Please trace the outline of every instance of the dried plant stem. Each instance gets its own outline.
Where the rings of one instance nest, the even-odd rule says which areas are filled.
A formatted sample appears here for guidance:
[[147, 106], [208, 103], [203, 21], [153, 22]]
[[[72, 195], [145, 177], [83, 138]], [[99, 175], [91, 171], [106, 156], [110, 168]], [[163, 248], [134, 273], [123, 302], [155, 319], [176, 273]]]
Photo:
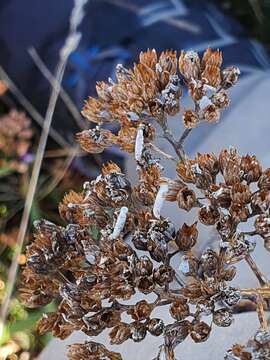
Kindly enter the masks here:
[[14, 253], [9, 271], [7, 284], [8, 284], [7, 290], [1, 307], [0, 318], [0, 325], [2, 329], [5, 322], [12, 293], [15, 284], [18, 267], [18, 261], [22, 248], [27, 229], [29, 218], [38, 180], [42, 162], [50, 130], [53, 115], [60, 91], [60, 87], [69, 55], [77, 46], [80, 39], [80, 35], [77, 31], [77, 27], [81, 22], [83, 14], [83, 5], [85, 4], [85, 0], [80, 0], [82, 1], [75, 0], [75, 4], [70, 19], [70, 29], [69, 34], [64, 45], [60, 51], [60, 59], [55, 72], [55, 85], [52, 89], [40, 139], [35, 160], [31, 177], [25, 202], [25, 205], [19, 229], [17, 240], [17, 246]]
[[270, 299], [270, 287], [263, 287], [259, 288], [244, 288], [240, 290], [241, 294], [244, 296], [257, 296], [258, 294], [262, 296], [262, 297], [266, 299]]
[[257, 278], [261, 286], [265, 286], [268, 285], [269, 287], [269, 282], [265, 276], [262, 273], [257, 266], [257, 265], [250, 255], [249, 253], [245, 258], [246, 261], [249, 266]]
[[262, 296], [259, 293], [257, 296], [257, 311], [258, 317], [260, 324], [262, 330], [267, 330], [268, 327], [266, 318], [265, 317], [264, 307], [263, 300]]
[[183, 144], [185, 140], [188, 136], [192, 130], [193, 129], [185, 129], [182, 134], [178, 142], [177, 141], [177, 145], [181, 147]]
[[[42, 127], [44, 122], [44, 119], [40, 114], [34, 107], [25, 97], [15, 84], [10, 78], [3, 68], [0, 65], [0, 77], [7, 85], [9, 89], [17, 99], [21, 105], [40, 126]], [[70, 147], [70, 145], [56, 130], [51, 127], [49, 132], [52, 139], [59, 145], [64, 148]]]
[[74, 147], [75, 148], [61, 149], [57, 149], [47, 150], [44, 155], [44, 158], [54, 158], [67, 157], [71, 155], [75, 150], [77, 150], [76, 157], [88, 156], [88, 153], [80, 151], [81, 150], [77, 149]]
[[153, 148], [152, 149], [161, 155], [165, 158], [169, 160], [173, 160], [171, 161], [177, 162], [177, 160], [172, 156], [166, 153], [155, 145], [156, 144], [150, 143], [149, 142], [149, 146]]
[[[66, 91], [61, 87], [60, 86], [60, 91], [59, 96], [63, 101], [76, 122], [79, 128], [81, 129], [85, 129], [85, 124], [76, 106]], [[54, 87], [57, 85], [57, 81], [53, 75], [49, 70], [38, 54], [36, 50], [34, 48], [30, 48], [29, 53], [38, 68], [47, 80], [48, 80], [52, 87]]]

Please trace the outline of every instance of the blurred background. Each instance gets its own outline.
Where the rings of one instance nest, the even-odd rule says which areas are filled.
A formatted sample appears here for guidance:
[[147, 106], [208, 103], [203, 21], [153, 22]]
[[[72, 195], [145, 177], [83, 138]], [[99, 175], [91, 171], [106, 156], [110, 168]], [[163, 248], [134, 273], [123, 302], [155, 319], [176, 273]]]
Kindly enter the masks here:
[[[167, 49], [183, 50], [192, 49], [201, 53], [208, 46], [222, 50], [225, 66], [236, 65], [241, 69], [241, 78], [238, 86], [231, 91], [232, 105], [224, 114], [220, 123], [214, 127], [204, 124], [191, 135], [186, 144], [188, 153], [193, 154], [197, 151], [218, 151], [225, 146], [236, 145], [241, 153], [255, 153], [265, 166], [270, 163], [269, 147], [270, 111], [269, 51], [270, 47], [270, 0], [264, 0], [121, 0], [88, 0], [85, 9], [85, 16], [80, 27], [82, 38], [79, 45], [69, 58], [62, 84], [60, 95], [54, 115], [33, 205], [31, 211], [28, 232], [24, 245], [31, 239], [31, 225], [35, 219], [42, 217], [60, 223], [57, 205], [68, 189], [80, 189], [83, 182], [97, 176], [101, 164], [109, 159], [117, 162], [122, 168], [126, 168], [130, 177], [134, 175], [133, 165], [117, 148], [112, 148], [101, 155], [90, 156], [77, 149], [74, 139], [75, 133], [90, 126], [79, 114], [84, 101], [90, 95], [95, 95], [95, 81], [114, 77], [115, 66], [120, 63], [128, 67], [138, 60], [139, 51], [154, 47], [158, 52]], [[59, 59], [59, 51], [66, 39], [73, 0], [24, 0], [0, 0], [0, 7], [0, 304], [5, 297], [9, 268], [17, 246], [17, 236], [32, 168], [53, 82], [53, 75]], [[64, 359], [64, 351], [58, 343], [50, 342], [50, 335], [39, 337], [35, 331], [35, 322], [46, 309], [33, 310], [25, 309], [20, 302], [15, 286], [9, 305], [8, 317], [0, 333], [0, 359], [17, 359], [24, 360], [37, 359], [40, 353], [42, 359], [46, 359], [57, 351], [57, 359]], [[269, 273], [268, 261], [259, 251], [258, 259]], [[178, 119], [173, 121], [172, 130], [179, 132], [182, 124]], [[18, 265], [23, 266], [25, 259], [21, 254]], [[175, 217], [173, 209], [168, 208], [169, 216]], [[169, 153], [164, 143], [160, 146]], [[243, 282], [246, 273], [243, 268]]]

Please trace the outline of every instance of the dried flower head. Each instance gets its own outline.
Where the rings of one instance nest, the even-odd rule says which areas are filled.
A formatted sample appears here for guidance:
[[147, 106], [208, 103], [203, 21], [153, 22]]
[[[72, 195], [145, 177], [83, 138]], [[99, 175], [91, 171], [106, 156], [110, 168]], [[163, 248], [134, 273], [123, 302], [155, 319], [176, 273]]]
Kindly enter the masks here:
[[[213, 123], [219, 119], [221, 110], [229, 104], [227, 89], [238, 81], [239, 70], [233, 67], [222, 70], [222, 55], [220, 51], [207, 49], [201, 57], [194, 51], [181, 52], [179, 60], [176, 51], [165, 51], [159, 55], [152, 49], [140, 54], [139, 63], [129, 70], [119, 63], [116, 68], [116, 81], [101, 82], [97, 83], [97, 98], [88, 98], [82, 113], [95, 127], [77, 134], [77, 139], [85, 151], [100, 153], [108, 146], [116, 145], [134, 157], [139, 181], [133, 185], [117, 164], [110, 162], [102, 166], [100, 175], [90, 182], [85, 182], [81, 192], [68, 192], [59, 206], [59, 212], [65, 223], [62, 227], [42, 219], [35, 223], [35, 236], [26, 251], [27, 261], [22, 277], [21, 298], [28, 307], [38, 307], [49, 303], [54, 299], [60, 300], [55, 311], [43, 316], [38, 325], [40, 333], [51, 332], [62, 340], [78, 329], [90, 336], [96, 336], [109, 329], [109, 337], [112, 345], [119, 345], [126, 341], [142, 342], [150, 334], [163, 337], [164, 343], [160, 348], [156, 359], [174, 360], [174, 349], [189, 336], [196, 343], [207, 341], [215, 325], [226, 328], [232, 324], [235, 305], [240, 306], [242, 299], [252, 299], [257, 309], [260, 328], [249, 347], [233, 346], [226, 355], [228, 359], [253, 359], [247, 354], [252, 353], [256, 359], [269, 357], [269, 335], [264, 315], [264, 304], [270, 297], [269, 282], [251, 257], [257, 242], [261, 237], [266, 249], [270, 250], [270, 216], [269, 211], [270, 169], [264, 170], [254, 155], [239, 156], [235, 148], [221, 150], [219, 154], [198, 154], [191, 160], [184, 151], [183, 142], [192, 129], [202, 121]], [[103, 345], [90, 341], [83, 344], [70, 345], [68, 355], [70, 359], [121, 359], [120, 354], [107, 350]], [[180, 101], [182, 94], [181, 77], [195, 107], [183, 110], [182, 116], [186, 129], [177, 141], [168, 126], [168, 117], [182, 111]], [[229, 283], [238, 271], [234, 264], [245, 260], [260, 283], [255, 289], [233, 287]], [[193, 212], [197, 218], [191, 226], [183, 222], [177, 231], [168, 217], [163, 206], [166, 201], [175, 202], [178, 208]], [[179, 179], [169, 179], [162, 175], [163, 168], [154, 152], [173, 162]], [[161, 150], [155, 143], [158, 127], [175, 152], [177, 159]], [[156, 308], [166, 304], [172, 323], [166, 323], [163, 319], [152, 317]], [[211, 244], [199, 234], [201, 226], [213, 226], [215, 237]], [[240, 232], [240, 224], [254, 217], [254, 229]], [[117, 122], [117, 133], [113, 134], [102, 126], [107, 122]], [[175, 267], [171, 260], [176, 254], [180, 254]], [[195, 249], [197, 242], [201, 250]]]

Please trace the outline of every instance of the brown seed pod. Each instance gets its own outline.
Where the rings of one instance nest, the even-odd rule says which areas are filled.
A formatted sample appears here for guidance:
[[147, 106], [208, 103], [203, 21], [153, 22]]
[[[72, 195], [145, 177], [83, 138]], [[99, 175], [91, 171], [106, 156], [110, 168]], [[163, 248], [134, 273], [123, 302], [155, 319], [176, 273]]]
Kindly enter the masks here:
[[263, 215], [259, 215], [256, 219], [254, 225], [255, 228], [257, 233], [267, 238], [270, 233], [270, 217], [266, 214], [261, 214]]
[[213, 321], [215, 324], [216, 325], [220, 327], [228, 327], [232, 324], [233, 320], [233, 314], [231, 310], [227, 308], [221, 308], [223, 309], [216, 310], [213, 314]]
[[197, 153], [196, 160], [199, 166], [202, 171], [206, 171], [214, 177], [219, 173], [219, 163], [217, 158], [213, 153], [211, 154], [203, 154]]
[[243, 173], [242, 177], [247, 183], [248, 184], [258, 181], [262, 173], [262, 168], [259, 162], [253, 154], [253, 156], [247, 155], [242, 157], [241, 156], [240, 168]]
[[187, 251], [191, 249], [196, 243], [197, 237], [198, 237], [197, 222], [195, 222], [195, 223], [190, 226], [188, 226], [185, 222], [182, 227], [182, 228], [177, 231], [175, 241], [180, 251]]
[[153, 264], [149, 257], [147, 256], [141, 256], [136, 264], [136, 274], [139, 276], [149, 276], [152, 274], [153, 268]]
[[263, 190], [270, 190], [270, 168], [269, 168], [264, 171], [263, 172], [258, 181], [258, 187]]
[[179, 69], [185, 80], [188, 82], [192, 79], [198, 79], [200, 72], [200, 61], [199, 57], [197, 53], [193, 51], [186, 51], [188, 52], [183, 51], [182, 50], [179, 59]]
[[233, 66], [225, 68], [222, 72], [222, 81], [221, 86], [225, 89], [227, 89], [234, 85], [237, 81], [240, 74], [240, 71], [238, 67]]
[[220, 218], [220, 214], [217, 208], [218, 207], [209, 206], [205, 206], [201, 208], [200, 207], [198, 214], [198, 218], [202, 224], [207, 225], [207, 226], [214, 225]]
[[208, 339], [211, 331], [211, 327], [209, 325], [202, 321], [199, 321], [194, 324], [193, 325], [192, 330], [190, 334], [193, 341], [197, 343], [204, 342]]
[[210, 275], [208, 276], [214, 275], [218, 268], [219, 258], [217, 254], [214, 250], [210, 249], [206, 249], [201, 256], [200, 263], [202, 269], [205, 274]]
[[160, 336], [163, 332], [164, 328], [164, 324], [163, 320], [156, 318], [151, 318], [147, 323], [147, 330], [152, 334], [150, 335], [156, 336]]
[[169, 310], [172, 317], [177, 320], [179, 321], [183, 320], [190, 315], [189, 307], [186, 300], [184, 299], [180, 299], [178, 300], [173, 302], [171, 305]]
[[232, 203], [229, 209], [229, 211], [233, 220], [235, 223], [246, 222], [248, 218], [249, 214], [248, 208], [242, 205], [243, 204]]
[[140, 300], [142, 301], [137, 302], [133, 308], [131, 309], [129, 309], [127, 313], [135, 320], [143, 320], [149, 317], [152, 311], [153, 307], [144, 300]]
[[131, 339], [135, 342], [139, 342], [143, 340], [145, 337], [147, 333], [147, 329], [145, 324], [138, 321], [135, 321], [130, 324], [131, 335]]
[[185, 127], [189, 129], [196, 128], [199, 123], [200, 120], [198, 114], [194, 111], [190, 109], [185, 109], [182, 118], [183, 122]]
[[232, 185], [231, 190], [231, 198], [234, 203], [239, 204], [246, 204], [250, 202], [251, 196], [251, 192], [248, 186], [241, 183], [236, 183]]
[[177, 201], [179, 208], [189, 211], [196, 205], [197, 201], [196, 197], [195, 192], [187, 187], [185, 187], [178, 192], [177, 197]]
[[211, 98], [212, 103], [218, 108], [220, 109], [224, 109], [224, 108], [229, 106], [230, 102], [229, 98], [227, 94], [224, 90], [221, 90], [213, 94], [213, 96]]
[[218, 107], [213, 104], [211, 104], [209, 105], [203, 109], [203, 116], [206, 121], [210, 123], [215, 123], [219, 121], [220, 117], [220, 111]]
[[196, 164], [196, 161], [194, 160], [187, 160], [183, 161], [180, 161], [178, 162], [176, 167], [176, 171], [181, 180], [186, 183], [194, 183], [195, 181], [195, 177], [194, 173], [192, 169], [192, 166]]
[[162, 265], [155, 269], [154, 268], [153, 277], [154, 280], [158, 285], [163, 286], [170, 283], [173, 280], [174, 274], [175, 273], [172, 267], [170, 266]]
[[254, 214], [258, 214], [266, 212], [269, 208], [270, 204], [270, 191], [262, 190], [258, 192], [253, 193], [251, 199], [251, 207]]
[[230, 187], [224, 184], [218, 184], [220, 185], [212, 184], [210, 186], [210, 190], [209, 197], [212, 204], [217, 205], [224, 208], [229, 208], [231, 204], [231, 197], [230, 193], [231, 193]]
[[121, 344], [127, 340], [131, 335], [131, 329], [129, 324], [123, 323], [121, 323], [117, 325], [110, 331], [109, 335], [111, 344], [117, 344], [117, 345]]
[[173, 348], [184, 341], [189, 334], [191, 329], [191, 325], [189, 321], [187, 320], [181, 320], [183, 321], [172, 323], [174, 324], [167, 325], [164, 332], [165, 344]]

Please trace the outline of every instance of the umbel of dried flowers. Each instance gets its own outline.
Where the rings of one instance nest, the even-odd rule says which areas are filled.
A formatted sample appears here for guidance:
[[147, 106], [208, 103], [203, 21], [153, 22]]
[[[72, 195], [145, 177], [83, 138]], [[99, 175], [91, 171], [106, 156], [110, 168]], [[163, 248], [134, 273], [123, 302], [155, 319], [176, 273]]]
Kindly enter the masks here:
[[[257, 238], [264, 241], [265, 249], [270, 250], [270, 169], [263, 170], [258, 160], [252, 155], [240, 156], [234, 148], [224, 149], [218, 154], [197, 154], [193, 160], [186, 155], [183, 144], [190, 131], [203, 121], [214, 123], [218, 121], [222, 109], [229, 104], [227, 90], [236, 83], [240, 71], [237, 67], [222, 68], [222, 52], [207, 49], [201, 59], [195, 51], [182, 51], [179, 58], [175, 51], [164, 51], [159, 57], [154, 49], [140, 54], [139, 63], [129, 70], [119, 64], [116, 68], [116, 81], [97, 82], [98, 97], [87, 99], [82, 114], [97, 126], [77, 134], [76, 138], [84, 150], [97, 153], [114, 144], [132, 155], [137, 163], [138, 183], [133, 187], [128, 178], [115, 163], [109, 162], [102, 167], [101, 173], [94, 181], [84, 183], [81, 193], [70, 191], [59, 205], [59, 212], [67, 226], [59, 226], [45, 220], [35, 221], [35, 239], [27, 248], [27, 263], [22, 276], [21, 296], [27, 306], [36, 307], [50, 303], [54, 299], [59, 299], [57, 311], [44, 315], [38, 324], [38, 332], [43, 333], [50, 331], [62, 340], [78, 329], [93, 338], [108, 328], [111, 345], [119, 345], [129, 339], [139, 342], [145, 339], [148, 333], [163, 338], [156, 359], [174, 359], [174, 349], [189, 336], [196, 343], [207, 341], [216, 326], [227, 328], [232, 324], [234, 313], [244, 300], [250, 302], [258, 312], [259, 330], [247, 347], [235, 344], [226, 354], [226, 359], [254, 359], [262, 353], [269, 354], [269, 335], [264, 309], [270, 296], [269, 282], [259, 269], [251, 255], [255, 248]], [[121, 359], [121, 352], [112, 352], [92, 340], [81, 344], [70, 345], [68, 352], [69, 359]], [[181, 210], [197, 210], [197, 220], [192, 224], [183, 223], [177, 230], [172, 221], [161, 214], [164, 201], [175, 202]], [[258, 287], [253, 289], [235, 288], [230, 283], [237, 273], [234, 264], [245, 260], [258, 279]], [[216, 241], [200, 255], [194, 248], [197, 242], [202, 242], [198, 229], [198, 222], [216, 229]], [[186, 128], [183, 134], [177, 139], [168, 126], [168, 117], [180, 113]], [[177, 179], [162, 178], [162, 168], [155, 153], [175, 163]], [[154, 144], [159, 130], [171, 145], [176, 157], [165, 153]], [[193, 102], [193, 108], [182, 108], [180, 99], [185, 86]], [[169, 322], [151, 315], [156, 307], [167, 306]], [[239, 224], [254, 217], [254, 228], [247, 232], [240, 231]], [[109, 122], [117, 122], [119, 131], [114, 135], [102, 125]], [[177, 268], [173, 268], [171, 259], [180, 253]], [[139, 292], [144, 299], [132, 301]], [[148, 294], [154, 294], [155, 301], [148, 301]], [[131, 320], [123, 322], [123, 314]]]

